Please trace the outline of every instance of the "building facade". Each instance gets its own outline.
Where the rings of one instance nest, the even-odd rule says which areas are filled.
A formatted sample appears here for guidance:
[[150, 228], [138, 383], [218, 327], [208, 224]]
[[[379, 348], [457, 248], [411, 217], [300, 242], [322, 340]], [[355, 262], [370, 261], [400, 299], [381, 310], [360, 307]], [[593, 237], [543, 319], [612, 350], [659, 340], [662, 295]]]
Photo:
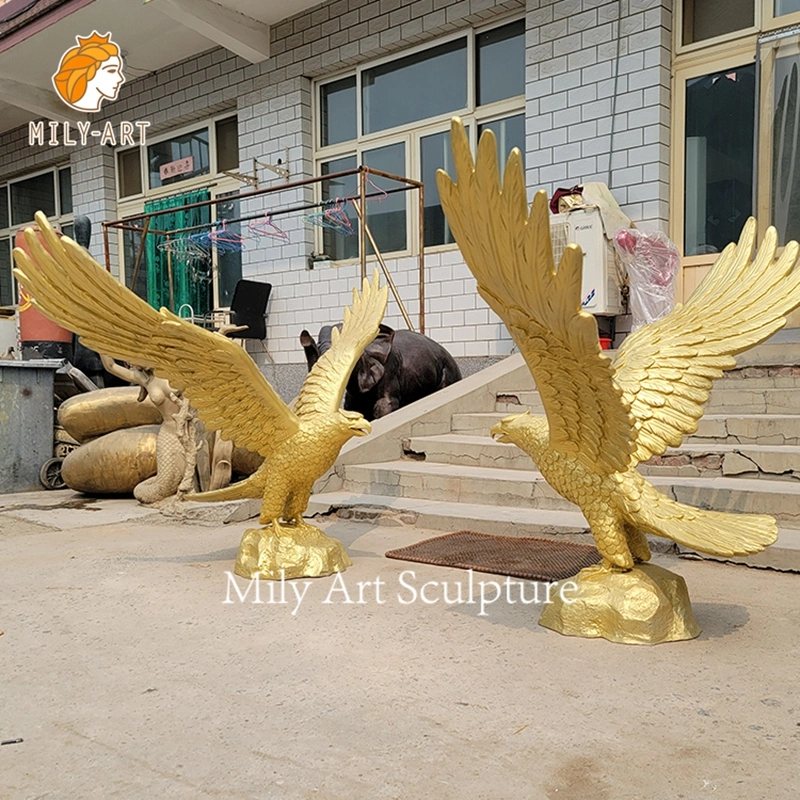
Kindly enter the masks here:
[[[292, 396], [306, 371], [298, 334], [338, 320], [360, 275], [354, 175], [250, 197], [245, 176], [257, 176], [260, 188], [366, 167], [424, 182], [424, 331], [449, 349], [468, 373], [511, 352], [510, 336], [478, 295], [438, 205], [435, 170], [450, 169], [449, 120], [454, 113], [463, 118], [474, 146], [482, 130], [494, 129], [503, 161], [514, 146], [522, 149], [529, 193], [601, 180], [637, 226], [663, 229], [676, 242], [684, 259], [678, 294], [687, 295], [751, 213], [777, 224], [783, 241], [800, 236], [797, 164], [798, 130], [798, 0], [456, 0], [338, 0], [317, 5], [269, 3], [160, 0], [135, 5], [113, 0], [37, 4], [0, 24], [0, 104], [10, 109], [0, 141], [0, 303], [14, 304], [10, 248], [15, 233], [41, 209], [68, 234], [75, 214], [87, 214], [95, 224], [91, 250], [101, 263], [107, 256], [100, 223], [128, 217], [135, 228], [149, 211], [179, 208], [158, 218], [172, 229], [246, 218], [225, 228], [242, 246], [218, 247], [210, 260], [171, 259], [172, 281], [182, 275], [184, 290], [165, 295], [163, 237], [111, 228], [106, 249], [111, 269], [151, 302], [180, 304], [187, 316], [227, 307], [240, 277], [272, 283], [266, 340], [248, 345], [262, 368], [285, 396]], [[419, 212], [417, 191], [369, 172], [367, 219], [413, 325], [420, 318]], [[122, 49], [124, 80], [117, 99], [82, 117], [60, 102], [48, 84], [62, 53], [92, 31], [109, 32]], [[74, 127], [81, 117], [99, 132], [82, 145]], [[190, 215], [179, 207], [217, 197], [217, 205]], [[386, 323], [406, 327], [398, 305], [391, 298]], [[42, 140], [30, 144], [30, 122], [44, 121]], [[124, 127], [137, 122], [147, 123], [143, 142]], [[67, 121], [76, 144], [64, 143]]]

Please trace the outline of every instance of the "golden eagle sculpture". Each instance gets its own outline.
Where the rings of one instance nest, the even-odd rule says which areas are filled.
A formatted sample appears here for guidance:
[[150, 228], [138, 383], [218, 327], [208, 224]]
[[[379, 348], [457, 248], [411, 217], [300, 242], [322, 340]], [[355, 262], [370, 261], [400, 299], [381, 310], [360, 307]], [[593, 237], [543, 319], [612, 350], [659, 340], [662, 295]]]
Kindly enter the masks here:
[[495, 137], [489, 130], [481, 138], [475, 163], [461, 122], [454, 118], [450, 133], [458, 182], [454, 182], [441, 169], [437, 177], [443, 208], [463, 255], [477, 281], [479, 293], [503, 321], [532, 372], [547, 418], [523, 414], [506, 417], [490, 431], [499, 441], [512, 442], [530, 455], [549, 484], [582, 510], [603, 560], [600, 567], [589, 570], [596, 582], [610, 581], [602, 576], [627, 571], [651, 558], [645, 534], [662, 536], [698, 551], [723, 556], [758, 552], [776, 540], [777, 526], [773, 517], [707, 511], [680, 504], [660, 493], [635, 469], [638, 463], [681, 443], [684, 435], [695, 432], [714, 380], [736, 364], [733, 356], [763, 341], [785, 324], [785, 316], [800, 304], [800, 270], [794, 269], [798, 256], [798, 243], [790, 242], [776, 259], [777, 235], [771, 227], [754, 258], [755, 220], [747, 221], [738, 244], [728, 246], [690, 299], [660, 320], [639, 329], [625, 340], [614, 362], [600, 352], [596, 319], [581, 309], [583, 255], [578, 245], [568, 244], [556, 270], [551, 244], [546, 193], [538, 191], [529, 210], [520, 152], [511, 152], [501, 184]]
[[363, 415], [339, 409], [348, 378], [364, 347], [376, 337], [387, 303], [387, 287], [380, 288], [376, 270], [371, 284], [365, 279], [361, 295], [354, 289], [352, 306], [345, 310], [342, 332], [335, 331], [332, 346], [312, 369], [292, 410], [284, 403], [243, 348], [230, 339], [205, 330], [163, 309], [155, 310], [120, 283], [70, 238], [57, 236], [43, 214], [35, 214], [40, 235], [27, 228], [25, 237], [31, 256], [17, 247], [15, 274], [43, 313], [79, 335], [83, 343], [99, 352], [149, 368], [187, 396], [209, 430], [219, 430], [223, 437], [266, 457], [263, 466], [248, 479], [224, 489], [191, 497], [198, 500], [224, 500], [263, 496], [259, 521], [266, 527], [245, 531], [235, 569], [239, 576], [278, 579], [322, 575], [343, 570], [351, 563], [341, 544], [302, 520], [314, 481], [332, 466], [342, 446], [352, 437], [367, 435], [372, 428]]

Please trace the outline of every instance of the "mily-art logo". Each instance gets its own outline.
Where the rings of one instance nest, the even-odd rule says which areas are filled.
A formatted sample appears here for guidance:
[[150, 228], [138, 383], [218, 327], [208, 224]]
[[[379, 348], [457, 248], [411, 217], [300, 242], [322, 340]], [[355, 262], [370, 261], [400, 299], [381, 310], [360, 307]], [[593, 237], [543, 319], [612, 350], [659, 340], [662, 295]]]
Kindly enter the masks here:
[[115, 101], [120, 88], [125, 79], [122, 70], [121, 50], [117, 44], [111, 40], [111, 32], [101, 36], [94, 30], [89, 37], [75, 36], [78, 46], [69, 49], [62, 56], [58, 70], [52, 77], [53, 86], [64, 103], [76, 110], [95, 112], [100, 110], [103, 100]]
[[[118, 44], [113, 41], [111, 32], [101, 35], [96, 30], [88, 37], [76, 36], [77, 46], [70, 48], [62, 55], [57, 72], [52, 75], [52, 84], [60, 99], [73, 110], [88, 112], [99, 112], [104, 101], [112, 102], [117, 99], [120, 88], [124, 82], [122, 52]], [[52, 120], [46, 123], [41, 121], [29, 121], [29, 145], [74, 146], [78, 144], [86, 145], [93, 140], [103, 145], [122, 146], [144, 145], [150, 121], [121, 121], [116, 127], [109, 120], [96, 128], [88, 121], [75, 122]], [[138, 143], [134, 138], [134, 130], [138, 130]], [[45, 123], [49, 129], [49, 137], [46, 133]]]

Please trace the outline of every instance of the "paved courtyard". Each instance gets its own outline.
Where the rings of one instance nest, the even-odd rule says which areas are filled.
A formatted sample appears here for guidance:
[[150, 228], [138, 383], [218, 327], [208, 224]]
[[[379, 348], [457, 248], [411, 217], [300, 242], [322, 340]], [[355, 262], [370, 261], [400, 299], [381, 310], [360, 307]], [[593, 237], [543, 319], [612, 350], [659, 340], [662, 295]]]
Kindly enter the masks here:
[[[252, 589], [243, 603], [228, 576], [245, 523], [169, 518], [127, 500], [87, 500], [66, 491], [1, 497], [0, 510], [0, 740], [22, 738], [24, 742], [0, 746], [0, 797], [9, 800], [272, 798], [520, 800], [793, 800], [798, 796], [800, 737], [800, 575], [660, 556], [657, 562], [685, 576], [703, 634], [695, 641], [648, 648], [566, 638], [537, 626], [537, 608], [500, 600], [481, 611], [480, 603], [444, 604], [442, 581], [452, 597], [466, 572], [384, 559], [383, 552], [436, 534], [400, 525], [330, 520], [321, 525], [346, 543], [355, 563], [339, 580], [325, 578], [285, 588], [285, 598], [262, 583], [259, 604]], [[427, 604], [411, 597], [427, 582]]]

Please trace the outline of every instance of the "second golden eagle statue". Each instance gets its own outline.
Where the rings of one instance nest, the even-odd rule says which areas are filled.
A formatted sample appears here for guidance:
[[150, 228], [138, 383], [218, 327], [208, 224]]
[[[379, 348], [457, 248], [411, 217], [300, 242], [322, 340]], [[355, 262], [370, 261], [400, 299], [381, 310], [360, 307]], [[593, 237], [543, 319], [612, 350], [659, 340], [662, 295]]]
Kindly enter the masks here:
[[776, 541], [777, 527], [773, 517], [707, 511], [680, 504], [661, 494], [635, 469], [638, 463], [681, 443], [683, 436], [695, 432], [714, 380], [736, 364], [733, 356], [767, 339], [785, 324], [785, 316], [800, 304], [800, 270], [796, 269], [798, 243], [790, 241], [777, 258], [777, 232], [771, 227], [754, 257], [756, 222], [750, 218], [737, 245], [729, 244], [691, 298], [658, 321], [640, 328], [626, 339], [614, 362], [600, 352], [596, 319], [581, 309], [583, 256], [579, 245], [568, 245], [556, 270], [551, 243], [546, 193], [538, 191], [529, 209], [520, 151], [512, 150], [501, 184], [495, 138], [490, 130], [482, 135], [474, 162], [463, 124], [454, 118], [450, 133], [457, 176], [456, 183], [440, 170], [437, 177], [442, 206], [464, 258], [477, 280], [479, 293], [504, 322], [531, 371], [547, 417], [507, 416], [490, 431], [499, 441], [512, 442], [530, 455], [549, 484], [582, 510], [604, 561], [577, 576], [577, 595], [558, 621], [548, 607], [541, 623], [568, 633], [634, 642], [650, 642], [689, 638], [699, 633], [687, 601], [664, 596], [661, 600], [681, 606], [673, 618], [645, 624], [656, 595], [686, 594], [681, 578], [649, 564], [650, 551], [645, 534], [667, 537], [694, 550], [722, 556], [755, 553]]
[[352, 437], [369, 434], [371, 427], [361, 414], [340, 409], [348, 377], [365, 346], [376, 337], [387, 303], [387, 287], [379, 287], [377, 270], [370, 284], [365, 278], [361, 295], [354, 289], [352, 306], [345, 310], [343, 329], [334, 333], [332, 346], [309, 372], [293, 410], [284, 403], [243, 348], [231, 340], [198, 327], [164, 309], [156, 310], [121, 284], [69, 237], [58, 238], [43, 213], [35, 214], [43, 243], [31, 229], [24, 231], [31, 258], [21, 249], [14, 250], [17, 280], [31, 293], [34, 302], [43, 313], [79, 335], [83, 343], [99, 352], [149, 368], [187, 396], [209, 430], [219, 430], [222, 436], [265, 457], [264, 465], [248, 479], [225, 489], [192, 496], [199, 501], [263, 497], [259, 522], [265, 527], [246, 530], [240, 547], [235, 570], [241, 577], [274, 579], [324, 575], [344, 570], [351, 563], [342, 544], [302, 520], [314, 481], [332, 466], [342, 446]]

